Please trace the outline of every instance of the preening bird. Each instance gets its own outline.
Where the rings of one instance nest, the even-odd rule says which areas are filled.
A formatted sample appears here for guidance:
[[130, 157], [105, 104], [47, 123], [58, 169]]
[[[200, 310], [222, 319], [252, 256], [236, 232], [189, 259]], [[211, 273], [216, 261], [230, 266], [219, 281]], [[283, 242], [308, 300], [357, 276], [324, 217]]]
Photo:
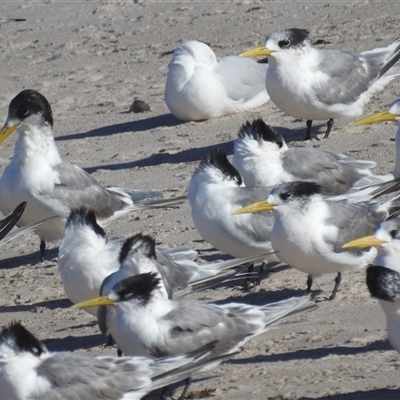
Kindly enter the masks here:
[[166, 104], [173, 115], [183, 121], [194, 121], [205, 120], [245, 111], [258, 107], [270, 99], [265, 87], [265, 76], [269, 64], [261, 64], [254, 61], [233, 56], [218, 58], [210, 47], [204, 43], [197, 41], [188, 41], [178, 46], [175, 50], [169, 64], [164, 97]]

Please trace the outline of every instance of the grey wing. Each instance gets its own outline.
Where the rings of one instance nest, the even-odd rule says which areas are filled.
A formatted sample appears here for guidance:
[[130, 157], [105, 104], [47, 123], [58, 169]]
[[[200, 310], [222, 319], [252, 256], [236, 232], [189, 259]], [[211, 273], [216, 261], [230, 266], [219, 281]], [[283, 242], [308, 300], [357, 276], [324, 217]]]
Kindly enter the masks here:
[[[323, 186], [326, 194], [333, 195], [345, 193], [353, 186], [353, 184], [369, 173], [367, 171], [375, 166], [375, 163], [366, 161], [352, 159], [341, 155], [326, 151], [316, 151], [316, 149], [305, 147], [293, 147], [284, 153], [281, 159], [284, 169], [299, 180], [317, 182]], [[361, 173], [360, 170], [365, 170], [365, 173]]]
[[265, 81], [268, 64], [259, 64], [254, 60], [246, 58], [241, 58], [233, 56], [229, 56], [219, 59], [218, 60], [218, 65], [215, 71], [226, 90], [227, 95], [234, 100], [239, 100], [243, 99], [247, 101], [252, 98], [265, 89]]
[[380, 58], [372, 59], [367, 62], [361, 57], [337, 50], [320, 50], [321, 61], [315, 68], [315, 73], [321, 72], [329, 77], [329, 79], [322, 80], [316, 84], [312, 85], [318, 99], [322, 102], [329, 105], [340, 104], [351, 104], [357, 100], [361, 94], [367, 91], [369, 87], [377, 78], [384, 61]]
[[103, 187], [90, 175], [82, 169], [72, 164], [68, 160], [63, 160], [63, 162], [54, 167], [59, 176], [59, 183], [55, 185], [53, 191], [46, 193], [40, 193], [44, 197], [48, 197], [52, 200], [58, 200], [70, 209], [79, 209], [82, 205], [86, 205], [90, 209], [94, 210], [98, 218], [107, 218], [113, 215], [116, 210], [124, 208], [126, 204], [121, 197], [114, 193], [109, 191]]
[[[270, 241], [270, 235], [274, 222], [274, 217], [272, 212], [261, 212], [263, 213], [249, 214], [248, 217], [250, 222], [247, 224], [242, 224], [239, 220], [237, 223], [238, 228], [248, 237], [257, 242]], [[260, 200], [266, 199], [273, 188], [267, 187], [240, 187], [235, 192], [235, 206], [236, 204], [238, 209]]]
[[351, 203], [346, 200], [336, 202], [333, 201], [329, 203], [331, 217], [327, 218], [327, 223], [336, 226], [339, 230], [339, 235], [333, 244], [336, 252], [350, 251], [347, 249], [342, 249], [342, 246], [349, 241], [365, 236], [373, 234], [379, 224], [385, 218], [386, 213], [382, 211], [378, 211], [375, 203], [367, 203], [355, 204]]
[[56, 353], [42, 362], [37, 369], [37, 374], [50, 382], [52, 390], [38, 397], [41, 399], [91, 399], [98, 398], [121, 399], [124, 393], [134, 390], [139, 390], [151, 384], [149, 371], [138, 364], [128, 362], [126, 358], [121, 359], [121, 361], [115, 360], [111, 362], [97, 358], [92, 358], [70, 353]]
[[226, 318], [226, 313], [214, 305], [187, 300], [175, 301], [175, 308], [158, 321], [160, 324], [166, 326], [168, 330], [165, 336], [164, 342], [155, 344], [153, 348], [149, 348], [149, 352], [157, 357], [165, 356], [169, 354], [173, 354], [184, 353], [192, 351], [221, 338], [226, 333], [232, 332], [233, 327]]

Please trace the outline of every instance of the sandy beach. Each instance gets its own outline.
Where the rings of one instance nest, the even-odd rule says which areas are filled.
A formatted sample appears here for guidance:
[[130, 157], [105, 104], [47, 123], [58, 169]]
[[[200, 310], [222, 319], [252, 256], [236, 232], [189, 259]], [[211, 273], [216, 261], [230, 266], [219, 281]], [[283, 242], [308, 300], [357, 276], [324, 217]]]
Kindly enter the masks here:
[[[397, 126], [389, 123], [356, 127], [349, 121], [336, 119], [329, 139], [322, 140], [326, 121], [315, 122], [313, 130], [322, 139], [303, 142], [306, 133], [305, 122], [296, 120], [280, 111], [271, 101], [253, 111], [201, 122], [181, 123], [171, 115], [163, 99], [168, 62], [175, 47], [186, 40], [199, 40], [208, 43], [218, 56], [234, 55], [263, 42], [267, 34], [280, 29], [296, 27], [309, 29], [313, 41], [324, 40], [322, 46], [354, 53], [388, 45], [400, 35], [400, 1], [331, 1], [155, 2], [135, 0], [130, 2], [104, 1], [1, 1], [1, 18], [26, 18], [23, 22], [1, 24], [0, 30], [0, 124], [5, 122], [10, 101], [23, 89], [38, 89], [49, 101], [53, 110], [56, 143], [61, 154], [90, 173], [104, 185], [161, 190], [166, 198], [184, 195], [189, 181], [201, 158], [217, 147], [224, 147], [232, 155], [232, 144], [242, 124], [260, 117], [273, 126], [291, 143], [318, 147], [361, 159], [377, 161], [376, 174], [391, 173], [394, 166], [394, 140]], [[314, 282], [316, 311], [294, 319], [297, 323], [284, 325], [250, 341], [238, 355], [194, 382], [190, 389], [194, 398], [208, 394], [215, 399], [295, 400], [303, 399], [363, 400], [400, 398], [400, 356], [387, 342], [385, 317], [377, 301], [371, 298], [365, 283], [365, 272], [345, 273], [336, 300], [328, 301], [334, 282], [334, 275], [325, 275]], [[58, 243], [50, 244], [43, 262], [39, 262], [39, 237], [30, 233], [2, 247], [0, 258], [0, 326], [18, 319], [53, 351], [74, 351], [90, 356], [115, 353], [116, 349], [104, 347], [105, 340], [99, 331], [95, 318], [83, 311], [70, 309], [71, 303], [64, 294], [57, 267]], [[180, 208], [133, 213], [106, 228], [107, 235], [126, 236], [141, 232], [155, 236], [158, 244], [169, 247], [185, 245], [199, 251], [199, 261], [204, 262], [230, 258], [202, 240], [192, 223], [189, 204], [183, 204]], [[304, 293], [307, 275], [284, 265], [267, 276], [255, 290], [243, 291], [240, 285], [226, 284], [191, 297], [210, 302], [245, 302], [259, 305]], [[398, 76], [365, 107], [365, 114], [381, 110], [400, 96], [400, 80]], [[13, 154], [15, 137], [11, 136], [0, 149], [0, 174]], [[136, 98], [150, 105], [151, 112], [129, 114], [128, 109]], [[181, 390], [178, 384], [170, 396], [177, 399]], [[159, 398], [157, 392], [149, 398]]]

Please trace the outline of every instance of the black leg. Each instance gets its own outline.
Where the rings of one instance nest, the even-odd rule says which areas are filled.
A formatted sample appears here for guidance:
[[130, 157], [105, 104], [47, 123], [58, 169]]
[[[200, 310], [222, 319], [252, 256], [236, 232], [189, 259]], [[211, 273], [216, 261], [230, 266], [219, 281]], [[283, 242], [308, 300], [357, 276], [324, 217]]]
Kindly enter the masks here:
[[117, 347], [117, 355], [118, 357], [122, 357], [123, 353], [120, 349], [121, 348]]
[[168, 387], [169, 386], [166, 386], [162, 388], [160, 396], [160, 400], [165, 400], [166, 398], [166, 394]]
[[245, 280], [243, 288], [246, 289], [250, 288], [249, 287], [249, 282], [252, 275], [252, 273], [254, 269], [254, 264], [252, 263], [248, 268], [248, 275]]
[[46, 245], [45, 240], [43, 239], [41, 239], [40, 244], [41, 261], [42, 263], [44, 260], [44, 256]]
[[181, 400], [185, 399], [186, 395], [191, 383], [192, 383], [192, 378], [190, 375], [185, 381], [185, 387], [180, 397], [179, 396], [179, 400]]
[[313, 278], [311, 274], [309, 274], [307, 278], [307, 293], [311, 293], [311, 289], [313, 282]]
[[312, 122], [314, 121], [310, 120], [308, 120], [306, 121], [307, 131], [305, 140], [310, 140], [311, 138], [311, 132]]
[[324, 136], [324, 139], [328, 138], [331, 130], [333, 126], [334, 121], [331, 117], [327, 123], [327, 128], [326, 132]]
[[338, 272], [337, 277], [335, 279], [335, 285], [332, 293], [330, 297], [330, 300], [333, 300], [335, 297], [341, 282], [342, 278], [342, 276], [340, 272]]
[[259, 286], [263, 277], [264, 272], [265, 268], [267, 265], [268, 264], [264, 261], [263, 261], [260, 267], [260, 269], [258, 277], [255, 283], [255, 286]]

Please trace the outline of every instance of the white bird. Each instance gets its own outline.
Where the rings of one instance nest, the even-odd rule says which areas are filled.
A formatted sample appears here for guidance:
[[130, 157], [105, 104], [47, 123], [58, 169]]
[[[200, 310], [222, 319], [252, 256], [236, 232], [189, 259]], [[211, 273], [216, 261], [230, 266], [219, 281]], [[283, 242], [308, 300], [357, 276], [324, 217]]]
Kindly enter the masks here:
[[104, 356], [93, 357], [67, 352], [50, 352], [46, 349], [45, 345], [19, 323], [13, 323], [9, 326], [3, 327], [0, 333], [0, 399], [8, 400], [45, 399], [59, 400], [86, 399], [128, 399], [137, 400], [154, 390], [188, 378], [192, 374], [212, 364], [223, 361], [224, 357], [208, 361], [202, 361], [205, 357], [209, 358], [215, 344], [205, 347], [197, 352], [162, 358], [154, 360], [144, 357], [120, 357]]
[[[114, 283], [128, 276], [142, 272], [160, 271], [166, 283], [170, 295], [180, 289], [187, 289], [189, 285], [197, 290], [229, 278], [242, 269], [241, 265], [251, 261], [252, 257], [205, 264], [198, 264], [193, 260], [198, 256], [197, 252], [189, 248], [183, 247], [169, 249], [156, 246], [154, 240], [150, 237], [139, 234], [127, 238], [107, 237], [104, 231], [97, 223], [94, 213], [83, 206], [81, 209], [72, 211], [67, 223], [64, 236], [59, 248], [58, 259], [58, 267], [64, 290], [68, 298], [75, 304], [98, 296], [103, 285], [103, 292], [107, 290], [107, 282], [111, 281], [111, 289]], [[147, 257], [141, 256], [143, 252], [153, 256], [148, 262], [140, 264]], [[85, 310], [97, 316], [97, 309], [90, 308]]]
[[259, 64], [253, 60], [248, 60], [233, 56], [225, 57], [217, 59], [212, 49], [204, 43], [196, 41], [190, 41], [179, 45], [175, 50], [171, 62], [169, 63], [164, 98], [169, 109], [174, 116], [183, 121], [199, 121], [245, 111], [258, 107], [270, 99], [265, 87], [265, 76], [269, 64]]
[[237, 138], [234, 142], [233, 164], [242, 177], [246, 186], [272, 186], [291, 181], [311, 181], [321, 184], [329, 194], [335, 195], [345, 193], [353, 187], [360, 187], [383, 181], [383, 177], [372, 175], [370, 170], [376, 166], [376, 162], [353, 159], [347, 156], [316, 148], [301, 146], [288, 147], [284, 139], [280, 134], [261, 119], [257, 119], [251, 123], [247, 122], [241, 128]]
[[266, 77], [266, 88], [273, 102], [282, 110], [293, 117], [307, 120], [307, 139], [311, 139], [311, 126], [313, 120], [329, 120], [324, 138], [328, 137], [333, 124], [333, 118], [356, 118], [362, 115], [364, 105], [368, 103], [372, 95], [381, 90], [396, 76], [400, 74], [400, 67], [397, 63], [400, 57], [400, 39], [395, 40], [392, 44], [383, 48], [377, 48], [355, 55], [339, 50], [320, 49], [313, 47], [308, 39], [309, 30], [293, 28], [274, 32], [268, 35], [264, 45], [244, 52], [239, 56], [246, 57], [267, 56], [269, 64]]
[[264, 211], [273, 211], [275, 220], [271, 233], [271, 243], [278, 257], [287, 264], [299, 270], [308, 274], [307, 285], [307, 291], [310, 292], [314, 276], [331, 273], [337, 273], [334, 289], [330, 298], [334, 299], [341, 281], [341, 273], [347, 271], [354, 271], [364, 268], [374, 260], [377, 252], [375, 248], [368, 248], [364, 250], [356, 251], [349, 249], [343, 249], [342, 246], [350, 240], [368, 234], [372, 234], [378, 225], [400, 207], [400, 197], [396, 197], [384, 203], [373, 201], [363, 201], [353, 202], [343, 196], [332, 197], [324, 196], [322, 186], [312, 182], [289, 182], [275, 187], [266, 199], [252, 204], [235, 212], [238, 213], [256, 213]]
[[400, 212], [396, 212], [380, 224], [373, 235], [362, 237], [351, 241], [342, 246], [345, 248], [357, 248], [376, 247], [378, 252], [372, 266], [368, 267], [366, 273], [367, 277], [366, 282], [372, 296], [377, 298], [385, 313], [387, 318], [387, 330], [388, 338], [392, 346], [400, 353], [400, 251]]
[[218, 305], [189, 300], [171, 300], [166, 297], [160, 277], [155, 273], [145, 273], [126, 278], [116, 284], [108, 295], [96, 298], [73, 306], [75, 308], [104, 305], [113, 310], [107, 311], [108, 332], [115, 339], [118, 346], [125, 355], [140, 355], [152, 358], [196, 350], [209, 343], [218, 342], [211, 353], [211, 357], [215, 357], [235, 351], [250, 339], [265, 332], [284, 318], [308, 310], [299, 308], [309, 301], [309, 296], [295, 297], [262, 306], [258, 306], [236, 303]]
[[[273, 251], [270, 239], [270, 233], [274, 220], [273, 215], [266, 213], [258, 215], [231, 215], [234, 211], [252, 202], [265, 198], [270, 192], [273, 187], [242, 187], [242, 179], [239, 173], [229, 161], [224, 150], [218, 149], [204, 158], [194, 173], [187, 188], [187, 197], [189, 201], [193, 222], [201, 237], [217, 249], [234, 257], [245, 257], [253, 255], [260, 255], [259, 261], [263, 261], [262, 254]], [[264, 261], [269, 262], [280, 261], [275, 254], [271, 254]]]
[[45, 240], [60, 240], [63, 236], [66, 219], [70, 213], [71, 209], [85, 205], [94, 210], [99, 221], [103, 226], [115, 219], [133, 210], [152, 208], [182, 202], [178, 199], [144, 201], [152, 197], [158, 197], [161, 193], [144, 190], [133, 190], [117, 188], [104, 188], [89, 174], [60, 156], [54, 141], [52, 111], [49, 103], [43, 95], [33, 90], [23, 90], [11, 101], [6, 122], [0, 133], [0, 145], [12, 132], [17, 131], [18, 135], [12, 159], [6, 167], [0, 180], [0, 209], [3, 214], [7, 214], [12, 211], [12, 206], [26, 200], [27, 205], [24, 213], [18, 222], [20, 226], [28, 225], [53, 216], [60, 216], [38, 226], [35, 231], [41, 240], [41, 256], [43, 261], [45, 246]]

